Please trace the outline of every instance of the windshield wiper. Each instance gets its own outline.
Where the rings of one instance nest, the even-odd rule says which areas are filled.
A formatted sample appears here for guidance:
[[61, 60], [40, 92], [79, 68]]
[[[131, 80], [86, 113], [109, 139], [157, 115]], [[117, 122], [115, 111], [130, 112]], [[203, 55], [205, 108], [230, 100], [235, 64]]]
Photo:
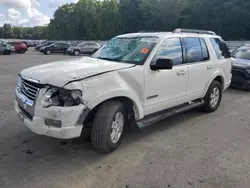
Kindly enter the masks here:
[[98, 59], [106, 60], [111, 61], [119, 61], [119, 59], [106, 58], [100, 57]]

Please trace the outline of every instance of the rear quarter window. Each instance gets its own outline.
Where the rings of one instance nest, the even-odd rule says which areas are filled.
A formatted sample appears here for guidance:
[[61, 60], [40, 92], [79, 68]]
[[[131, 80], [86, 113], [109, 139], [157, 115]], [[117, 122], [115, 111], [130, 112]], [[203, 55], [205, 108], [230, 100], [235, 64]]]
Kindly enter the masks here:
[[211, 38], [209, 39], [212, 45], [218, 59], [223, 59], [230, 58], [231, 56], [231, 54], [226, 44], [222, 39], [218, 38]]

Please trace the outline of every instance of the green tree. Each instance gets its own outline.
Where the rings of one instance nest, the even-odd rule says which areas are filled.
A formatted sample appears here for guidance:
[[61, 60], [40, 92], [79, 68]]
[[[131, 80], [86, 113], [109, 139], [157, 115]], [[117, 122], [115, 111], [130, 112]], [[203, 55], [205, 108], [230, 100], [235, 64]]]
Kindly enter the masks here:
[[11, 25], [9, 24], [4, 24], [3, 27], [3, 37], [6, 38], [13, 38], [14, 37]]
[[21, 27], [13, 27], [12, 31], [13, 29], [13, 35], [15, 38], [22, 39], [23, 37], [23, 28]]

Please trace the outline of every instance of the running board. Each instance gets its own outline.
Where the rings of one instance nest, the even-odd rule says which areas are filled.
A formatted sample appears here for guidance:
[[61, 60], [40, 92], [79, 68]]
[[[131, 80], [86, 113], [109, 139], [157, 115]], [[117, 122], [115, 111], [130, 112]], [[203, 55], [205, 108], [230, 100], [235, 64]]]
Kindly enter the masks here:
[[136, 123], [140, 129], [142, 129], [150, 125], [154, 124], [167, 118], [171, 116], [179, 114], [189, 110], [203, 105], [205, 102], [202, 98], [201, 100], [197, 100], [189, 103], [187, 103], [183, 105], [166, 110], [165, 110], [161, 112], [146, 116], [144, 119], [136, 121]]

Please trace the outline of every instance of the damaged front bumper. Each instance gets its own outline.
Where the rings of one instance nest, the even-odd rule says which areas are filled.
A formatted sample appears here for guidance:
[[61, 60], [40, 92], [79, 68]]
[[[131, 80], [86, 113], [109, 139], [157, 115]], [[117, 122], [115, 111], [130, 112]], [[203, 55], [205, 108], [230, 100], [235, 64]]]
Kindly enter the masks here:
[[[45, 135], [51, 137], [63, 139], [69, 139], [79, 137], [81, 136], [83, 125], [83, 119], [87, 116], [87, 110], [83, 104], [77, 106], [71, 107], [57, 107], [43, 108], [40, 106], [36, 106], [33, 116], [26, 112], [24, 108], [15, 100], [15, 109], [19, 117], [30, 130], [35, 133], [41, 135]], [[54, 126], [53, 122], [57, 122]], [[86, 114], [83, 114], [84, 111]]]

